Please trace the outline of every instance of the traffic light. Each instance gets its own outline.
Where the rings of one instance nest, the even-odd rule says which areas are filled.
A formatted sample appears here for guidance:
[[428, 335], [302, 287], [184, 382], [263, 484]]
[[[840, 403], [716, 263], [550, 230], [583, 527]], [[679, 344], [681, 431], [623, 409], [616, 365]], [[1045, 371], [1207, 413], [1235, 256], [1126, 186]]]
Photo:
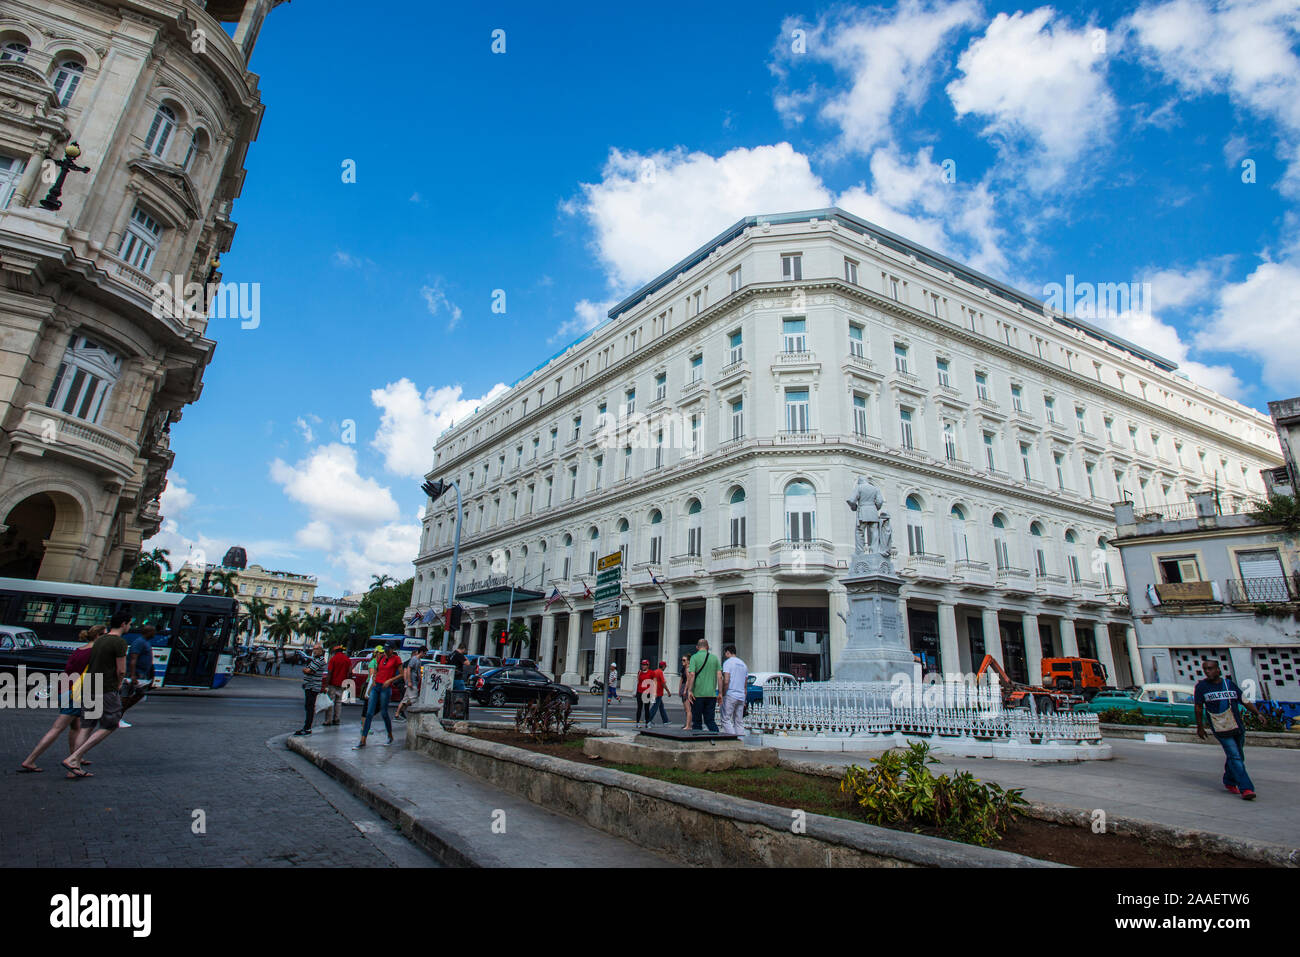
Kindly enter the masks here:
[[460, 605], [454, 605], [446, 611], [446, 631], [449, 633], [456, 633], [460, 628], [463, 609]]
[[422, 484], [422, 490], [429, 496], [432, 501], [435, 501], [443, 495], [449, 487], [448, 483], [441, 480], [435, 481], [427, 481]]
[[499, 644], [504, 645], [507, 641], [507, 633], [505, 630], [501, 630], [499, 637]]

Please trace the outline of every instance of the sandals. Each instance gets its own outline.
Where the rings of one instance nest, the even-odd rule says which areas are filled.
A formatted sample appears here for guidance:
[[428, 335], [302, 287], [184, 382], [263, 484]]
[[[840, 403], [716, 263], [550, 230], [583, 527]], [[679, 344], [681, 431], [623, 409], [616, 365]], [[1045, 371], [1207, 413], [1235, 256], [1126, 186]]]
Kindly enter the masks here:
[[41, 773], [45, 769], [38, 767], [29, 767], [21, 764], [16, 773]]
[[59, 763], [69, 772], [68, 779], [89, 777], [94, 776], [92, 772], [85, 771], [84, 769], [67, 764], [66, 760]]

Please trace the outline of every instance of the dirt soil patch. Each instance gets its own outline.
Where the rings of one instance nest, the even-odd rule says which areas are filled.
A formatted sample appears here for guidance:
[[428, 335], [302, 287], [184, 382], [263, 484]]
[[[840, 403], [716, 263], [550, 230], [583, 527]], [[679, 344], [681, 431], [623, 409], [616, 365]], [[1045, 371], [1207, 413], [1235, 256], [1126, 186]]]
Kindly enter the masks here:
[[[607, 767], [676, 784], [699, 788], [777, 806], [868, 823], [858, 806], [840, 790], [838, 779], [778, 768], [747, 768], [710, 772], [612, 763], [585, 755], [582, 750], [584, 736], [571, 737], [563, 742], [541, 743], [512, 731], [472, 730], [471, 736], [585, 764]], [[1223, 854], [1145, 842], [1138, 837], [1113, 833], [1094, 834], [1090, 829], [1021, 817], [993, 847], [1042, 860], [1082, 867], [1219, 868], [1240, 868], [1264, 866]], [[921, 828], [914, 832], [940, 836], [931, 829]]]

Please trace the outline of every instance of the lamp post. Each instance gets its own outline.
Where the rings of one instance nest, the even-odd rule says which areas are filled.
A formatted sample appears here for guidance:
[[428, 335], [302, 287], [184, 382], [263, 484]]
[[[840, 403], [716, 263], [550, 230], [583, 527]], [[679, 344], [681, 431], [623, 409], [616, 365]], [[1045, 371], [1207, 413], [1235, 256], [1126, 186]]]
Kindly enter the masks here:
[[205, 289], [211, 282], [214, 275], [221, 264], [219, 256], [214, 253], [208, 263], [209, 267], [204, 282]]
[[54, 163], [60, 170], [59, 174], [45, 198], [40, 201], [39, 205], [48, 210], [56, 211], [61, 208], [61, 194], [67, 173], [73, 171], [85, 173], [91, 171], [89, 166], [83, 167], [76, 164], [75, 159], [81, 155], [81, 149], [75, 140], [65, 145], [63, 158]]
[[[448, 607], [454, 606], [456, 601], [456, 577], [463, 513], [461, 495], [457, 480], [446, 481], [442, 480], [427, 481], [421, 485], [422, 489], [431, 499], [431, 504], [443, 495], [450, 488], [455, 489], [457, 510], [453, 554], [449, 578]], [[449, 629], [445, 636], [451, 635]], [[449, 636], [445, 638], [445, 642], [450, 640]]]

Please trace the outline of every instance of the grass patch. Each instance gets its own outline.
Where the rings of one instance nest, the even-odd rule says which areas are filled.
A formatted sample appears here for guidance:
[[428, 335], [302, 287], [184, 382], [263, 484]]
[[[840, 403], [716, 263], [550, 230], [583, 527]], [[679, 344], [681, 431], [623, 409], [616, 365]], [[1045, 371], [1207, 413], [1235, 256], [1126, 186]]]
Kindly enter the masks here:
[[611, 768], [675, 784], [699, 788], [782, 807], [853, 820], [863, 820], [862, 816], [841, 792], [838, 781], [779, 768], [739, 768], [709, 772], [630, 764], [606, 764]]

